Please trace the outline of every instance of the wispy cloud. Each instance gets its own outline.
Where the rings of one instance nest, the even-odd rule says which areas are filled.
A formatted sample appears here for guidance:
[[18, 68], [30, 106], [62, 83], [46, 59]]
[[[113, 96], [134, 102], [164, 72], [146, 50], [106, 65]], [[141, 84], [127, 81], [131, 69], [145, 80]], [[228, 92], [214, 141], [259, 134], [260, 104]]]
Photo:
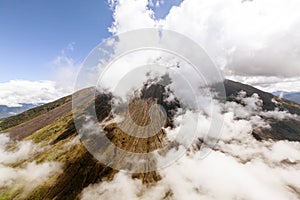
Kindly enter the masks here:
[[75, 61], [70, 54], [74, 51], [75, 47], [75, 44], [76, 43], [72, 42], [67, 45], [67, 47], [62, 50], [60, 54], [55, 57], [51, 63], [52, 66], [54, 71], [54, 80], [60, 88], [61, 88], [66, 92], [64, 93], [69, 93], [73, 91], [76, 78], [81, 63]]

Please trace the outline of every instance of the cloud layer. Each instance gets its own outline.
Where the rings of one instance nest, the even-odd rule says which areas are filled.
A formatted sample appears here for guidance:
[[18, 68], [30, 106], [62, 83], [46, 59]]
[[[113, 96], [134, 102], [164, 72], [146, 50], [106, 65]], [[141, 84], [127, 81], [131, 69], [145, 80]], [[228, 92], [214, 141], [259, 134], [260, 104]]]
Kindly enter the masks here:
[[[276, 111], [263, 112], [261, 108], [262, 102], [255, 93], [252, 97], [245, 97], [242, 91], [238, 97], [246, 106], [232, 102], [228, 102], [224, 104], [215, 103], [224, 119], [224, 123], [220, 141], [206, 158], [201, 160], [203, 152], [193, 149], [169, 167], [159, 171], [162, 178], [159, 182], [151, 185], [143, 185], [140, 180], [132, 179], [129, 174], [120, 171], [111, 182], [104, 182], [92, 185], [84, 189], [81, 196], [81, 199], [165, 199], [233, 199], [298, 199], [300, 194], [299, 186], [300, 182], [298, 178], [300, 175], [300, 157], [298, 153], [300, 149], [300, 142], [278, 141], [258, 141], [251, 135], [252, 131], [261, 128], [269, 128], [269, 123], [261, 117], [264, 116], [281, 120], [291, 118], [300, 118], [284, 112]], [[201, 120], [203, 129], [209, 122], [206, 115], [203, 115]]]
[[[286, 112], [277, 110], [265, 112], [262, 109], [262, 100], [255, 94], [251, 97], [246, 97], [242, 91], [238, 97], [245, 106], [232, 102], [221, 104], [214, 101], [214, 106], [224, 121], [222, 133], [218, 144], [211, 149], [211, 153], [204, 159], [201, 151], [193, 148], [179, 160], [169, 167], [159, 171], [162, 179], [153, 185], [144, 185], [140, 180], [132, 179], [130, 174], [119, 172], [111, 182], [104, 182], [88, 186], [82, 191], [81, 198], [86, 199], [210, 199], [299, 199], [300, 195], [299, 181], [300, 169], [299, 142], [279, 141], [258, 141], [252, 136], [252, 132], [264, 128], [270, 128], [270, 124], [265, 118], [276, 120], [300, 119], [299, 117]], [[252, 84], [269, 91], [284, 90], [296, 91], [300, 89], [299, 81], [300, 69], [300, 41], [298, 35], [300, 35], [300, 14], [298, 10], [300, 2], [295, 0], [275, 0], [271, 2], [266, 0], [257, 1], [215, 0], [208, 1], [202, 0], [184, 0], [180, 6], [172, 8], [166, 18], [161, 20], [156, 20], [153, 13], [149, 8], [149, 1], [120, 0], [114, 2], [114, 23], [110, 31], [116, 34], [134, 29], [145, 28], [161, 27], [177, 31], [190, 37], [205, 49], [219, 68], [223, 70], [224, 74], [234, 79], [247, 80]], [[207, 130], [210, 121], [206, 111], [206, 115], [202, 113], [200, 130]], [[201, 142], [203, 136], [200, 131], [198, 136]], [[287, 82], [283, 87], [277, 82]], [[169, 129], [167, 134], [173, 134]], [[184, 140], [178, 142], [184, 145]]]
[[[47, 181], [54, 175], [62, 172], [62, 164], [58, 162], [46, 162], [42, 163], [30, 162], [25, 161], [35, 154], [44, 150], [47, 147], [42, 147], [37, 144], [35, 144], [31, 141], [14, 141], [10, 140], [9, 135], [2, 133], [0, 136], [0, 191], [9, 192], [7, 191], [16, 192], [21, 195], [19, 198], [25, 197], [34, 189], [41, 184]], [[19, 163], [18, 167], [14, 167], [11, 164]]]
[[[173, 7], [165, 18], [166, 19], [156, 20], [147, 0], [135, 1], [132, 0], [126, 1], [121, 0], [114, 4], [115, 9], [114, 16], [115, 21], [110, 31], [118, 33], [134, 29], [145, 28], [162, 27], [168, 29], [174, 30], [187, 36], [195, 41], [206, 50], [219, 68], [223, 69], [225, 75], [237, 76], [268, 77], [272, 76], [279, 77], [298, 77], [300, 74], [300, 50], [299, 46], [300, 42], [298, 35], [300, 35], [300, 13], [297, 11], [300, 6], [300, 2], [296, 0], [290, 0], [286, 1], [280, 0], [269, 1], [265, 0], [255, 1], [248, 1], [228, 0], [230, 1], [214, 0], [209, 1], [201, 0], [184, 0], [179, 7]], [[294, 90], [300, 90], [300, 85], [294, 86]]]
[[300, 90], [300, 78], [298, 77], [291, 77], [287, 78], [272, 76], [267, 77], [265, 76], [255, 76], [251, 77], [247, 76], [248, 77], [242, 76], [229, 76], [226, 78], [233, 80], [247, 84], [251, 85], [257, 88], [267, 92], [274, 92], [281, 91], [292, 92], [296, 92]]
[[21, 103], [27, 103], [32, 104], [45, 103], [53, 101], [59, 98], [64, 96], [67, 92], [63, 89], [58, 87], [54, 81], [39, 81], [17, 80], [11, 80], [8, 82], [0, 83], [0, 105], [5, 105], [11, 107], [19, 107]]

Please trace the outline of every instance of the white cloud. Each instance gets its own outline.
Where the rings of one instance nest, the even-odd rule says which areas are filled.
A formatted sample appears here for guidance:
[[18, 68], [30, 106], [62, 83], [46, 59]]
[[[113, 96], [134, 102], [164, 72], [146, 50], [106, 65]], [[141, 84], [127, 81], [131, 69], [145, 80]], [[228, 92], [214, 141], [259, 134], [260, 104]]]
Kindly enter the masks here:
[[[261, 108], [262, 102], [255, 93], [252, 97], [246, 97], [242, 92], [239, 97], [245, 105], [230, 102], [214, 105], [224, 119], [224, 123], [220, 141], [212, 150], [211, 154], [202, 160], [202, 151], [193, 150], [169, 167], [159, 171], [162, 179], [156, 183], [149, 185], [144, 185], [138, 180], [133, 180], [130, 175], [120, 172], [116, 175], [113, 181], [91, 185], [83, 190], [81, 198], [86, 199], [164, 199], [168, 193], [168, 199], [289, 199], [299, 199], [300, 156], [296, 153], [300, 150], [300, 142], [278, 141], [257, 141], [251, 134], [255, 129], [270, 128], [270, 123], [263, 117], [272, 118], [278, 120], [299, 118], [284, 111], [277, 110], [265, 112]], [[147, 8], [148, 1], [128, 1], [114, 4], [116, 9], [114, 14], [115, 22], [111, 30], [115, 33], [119, 33], [134, 29], [160, 26], [185, 34], [203, 46], [222, 70], [228, 75], [238, 75], [243, 78], [253, 77], [252, 83], [268, 89], [270, 91], [279, 88], [279, 84], [274, 87], [270, 84], [287, 80], [297, 80], [300, 73], [299, 40], [300, 30], [298, 25], [300, 21], [299, 2], [294, 0], [285, 1], [276, 0], [271, 3], [265, 0], [257, 1], [213, 0], [209, 1], [201, 0], [186, 0], [178, 7], [173, 7], [165, 19], [157, 21], [153, 18], [152, 11]], [[207, 130], [210, 122], [207, 116], [202, 114], [202, 130]], [[290, 89], [299, 90], [298, 86], [290, 84]], [[174, 134], [167, 129], [168, 134]], [[185, 140], [179, 142], [185, 143]]]
[[[8, 135], [3, 133], [1, 134], [0, 135], [0, 163], [9, 164], [9, 163], [13, 163], [21, 160], [25, 160], [31, 156], [32, 156], [33, 153], [37, 152], [39, 148], [42, 150], [42, 148], [37, 146], [38, 145], [34, 145], [32, 141], [21, 141], [16, 143], [16, 142], [11, 141]], [[13, 145], [14, 144], [16, 145], [16, 149], [9, 151], [7, 149], [9, 145]]]
[[248, 77], [242, 76], [229, 76], [226, 78], [233, 80], [247, 84], [248, 84], [264, 91], [269, 92], [283, 91], [288, 92], [295, 92], [300, 91], [300, 78], [298, 77], [291, 77], [287, 78], [283, 77], [267, 76], [251, 76], [253, 77], [246, 76]]
[[7, 81], [9, 82], [0, 83], [0, 105], [6, 105], [10, 107], [18, 107], [22, 103], [28, 103], [32, 104], [45, 103], [53, 101], [65, 95], [65, 91], [57, 86], [57, 84], [53, 81], [42, 80], [42, 81], [15, 80]]
[[[156, 183], [148, 185], [142, 184], [140, 180], [133, 180], [130, 175], [120, 171], [111, 182], [104, 182], [88, 186], [83, 191], [81, 195], [82, 199], [157, 199], [164, 199], [168, 193], [167, 199], [245, 199], [253, 200], [260, 199], [274, 199], [278, 200], [295, 199], [299, 199], [300, 154], [296, 153], [300, 150], [300, 142], [278, 141], [258, 141], [251, 135], [252, 131], [260, 127], [268, 128], [269, 123], [259, 116], [270, 113], [261, 110], [261, 101], [255, 93], [252, 97], [245, 98], [242, 92], [239, 97], [245, 106], [232, 102], [228, 102], [224, 104], [217, 103], [213, 106], [221, 107], [217, 109], [224, 117], [224, 125], [221, 137], [219, 143], [213, 148], [211, 153], [203, 160], [201, 151], [193, 150], [184, 156], [172, 165], [159, 171], [162, 179]], [[279, 113], [275, 110], [276, 113], [287, 119], [290, 117], [286, 112]], [[206, 116], [203, 116], [202, 125], [204, 128], [209, 121], [205, 120]]]
[[22, 186], [21, 188], [23, 191], [22, 195], [25, 195], [31, 192], [34, 188], [50, 179], [53, 175], [57, 174], [62, 172], [62, 166], [60, 163], [56, 162], [49, 162], [38, 164], [34, 162], [26, 164], [23, 168], [14, 168], [0, 164], [0, 187], [4, 188], [7, 187], [11, 187], [15, 186], [19, 187]]
[[58, 87], [59, 87], [63, 90], [65, 94], [69, 94], [73, 91], [76, 78], [78, 72], [80, 67], [80, 63], [77, 63], [70, 55], [70, 53], [74, 51], [75, 46], [74, 42], [68, 44], [66, 48], [63, 49], [59, 55], [55, 57], [53, 61], [50, 63], [54, 71], [54, 75], [53, 79], [56, 83]]
[[[48, 180], [54, 175], [62, 172], [62, 164], [58, 162], [47, 162], [38, 164], [34, 162], [26, 162], [26, 160], [30, 158], [37, 153], [42, 151], [46, 149], [46, 147], [42, 147], [37, 144], [35, 144], [31, 141], [12, 141], [7, 134], [2, 133], [0, 136], [0, 188], [5, 189], [13, 188], [13, 190], [20, 190], [22, 198], [32, 191], [34, 188]], [[20, 162], [19, 167], [12, 167], [10, 164], [16, 163]], [[20, 161], [25, 161], [23, 163]]]
[[[142, 188], [142, 182], [138, 180], [134, 180], [128, 177], [122, 173], [119, 173], [115, 176], [114, 180], [110, 183], [105, 182], [100, 186], [102, 187], [98, 187], [98, 185], [91, 186], [85, 189], [84, 190], [84, 194], [82, 197], [83, 200], [98, 199], [101, 197], [101, 199], [114, 200], [114, 199], [125, 200], [129, 199], [132, 200], [138, 199], [137, 195], [138, 189], [136, 188]], [[114, 192], [114, 195], [110, 195], [113, 194]]]
[[[275, 0], [271, 3], [267, 0], [246, 1], [232, 0], [225, 1], [221, 0], [184, 0], [180, 6], [172, 8], [166, 18], [161, 20], [156, 20], [153, 16], [153, 11], [147, 7], [148, 1], [145, 0], [141, 1], [120, 1], [115, 3], [114, 17], [115, 21], [111, 29], [114, 33], [118, 33], [134, 29], [154, 27], [162, 27], [173, 30], [188, 36], [195, 41], [205, 49], [215, 62], [219, 68], [223, 69], [224, 73], [229, 76], [236, 75], [248, 77], [280, 77], [282, 84], [286, 80], [281, 77], [290, 78], [291, 77], [297, 78], [300, 74], [300, 40], [298, 36], [300, 33], [300, 13], [297, 11], [300, 6], [300, 2], [296, 0]], [[289, 90], [300, 90], [299, 86], [290, 85]], [[280, 89], [280, 84], [274, 86], [266, 86], [265, 88], [271, 90], [269, 87]]]
[[38, 80], [34, 81], [24, 80], [11, 80], [7, 82], [0, 83], [0, 105], [5, 105], [11, 107], [19, 107], [23, 103], [37, 104], [40, 103], [47, 103], [56, 100], [73, 92], [74, 84], [80, 64], [75, 62], [73, 58], [69, 54], [74, 51], [75, 43], [72, 42], [67, 45], [67, 47], [62, 50], [59, 55], [54, 58], [50, 63], [52, 70], [49, 74], [53, 73], [52, 80]]
[[141, 0], [137, 1], [133, 0], [120, 0], [117, 2], [113, 1], [114, 3], [113, 2], [114, 7], [115, 7], [113, 16], [115, 20], [114, 21], [112, 26], [110, 29], [110, 31], [117, 34], [123, 32], [130, 30], [141, 28], [149, 28], [153, 27], [157, 24], [156, 23], [154, 19], [154, 15], [153, 11], [148, 9], [147, 6], [149, 2], [147, 1], [149, 0]]
[[189, 36], [203, 46], [216, 62], [219, 67], [224, 67], [226, 74], [235, 74], [251, 76], [263, 75], [272, 76], [300, 76], [300, 71], [299, 66], [300, 62], [299, 55], [300, 50], [299, 47], [300, 41], [298, 36], [300, 33], [300, 15], [297, 9], [300, 5], [299, 1], [293, 0], [288, 1], [276, 0], [271, 3], [267, 0], [244, 2], [233, 0], [226, 1], [218, 0], [209, 1], [201, 0], [185, 0], [180, 7], [172, 9], [166, 19], [160, 22], [165, 28], [169, 28], [175, 30]]

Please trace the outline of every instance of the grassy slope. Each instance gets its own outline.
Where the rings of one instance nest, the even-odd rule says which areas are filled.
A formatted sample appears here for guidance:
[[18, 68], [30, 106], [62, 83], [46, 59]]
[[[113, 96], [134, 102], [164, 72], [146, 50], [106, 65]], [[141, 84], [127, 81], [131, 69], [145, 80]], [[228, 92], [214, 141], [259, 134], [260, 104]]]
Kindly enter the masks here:
[[[71, 145], [73, 140], [76, 136], [76, 130], [73, 122], [71, 108], [67, 109], [65, 106], [71, 102], [71, 97], [69, 96], [50, 103], [30, 110], [16, 116], [4, 119], [0, 124], [3, 128], [9, 128], [3, 132], [14, 130], [22, 130], [15, 127], [28, 127], [32, 132], [19, 138], [23, 140], [31, 140], [43, 146], [51, 146], [45, 151], [35, 155], [27, 162], [35, 161], [39, 163], [50, 161], [58, 161], [64, 163], [64, 173], [53, 177], [42, 185], [36, 188], [32, 193], [27, 196], [27, 199], [74, 199], [81, 192], [83, 188], [89, 185], [100, 181], [112, 179], [116, 171], [103, 165], [95, 160], [87, 151], [81, 142]], [[261, 138], [285, 139], [298, 140], [300, 131], [298, 122], [291, 121], [285, 122], [286, 121], [272, 125], [275, 132], [267, 132], [259, 133]], [[140, 146], [152, 145], [156, 138], [152, 138], [152, 142], [146, 141], [139, 142], [134, 138], [126, 136], [113, 124], [109, 124], [106, 128], [108, 135], [115, 144], [132, 151], [141, 151], [138, 144], [133, 150], [133, 144], [138, 143], [143, 145]], [[258, 93], [264, 101], [264, 109], [271, 110], [275, 108], [271, 100], [274, 96], [258, 90], [253, 87], [230, 81], [226, 81], [225, 85], [229, 100], [235, 94], [241, 90], [245, 90], [249, 96], [254, 93]], [[109, 97], [100, 95], [96, 100], [98, 113], [98, 119], [103, 120], [109, 113], [110, 106], [107, 103]], [[0, 199], [20, 199], [21, 189], [6, 188], [0, 190]], [[133, 177], [142, 179], [145, 183], [159, 180], [159, 175], [155, 173], [134, 174]], [[280, 100], [284, 108], [293, 113], [300, 114], [300, 105], [284, 100]], [[31, 122], [39, 118], [36, 122], [43, 124], [35, 130], [31, 130], [30, 126], [37, 127]], [[47, 121], [48, 115], [52, 115], [53, 112], [59, 114], [51, 121]], [[26, 161], [22, 161], [17, 163], [13, 163], [12, 166], [17, 167], [23, 166]], [[149, 146], [149, 150], [153, 147]]]
[[[81, 191], [85, 187], [92, 183], [99, 182], [102, 178], [112, 179], [115, 171], [97, 162], [87, 151], [82, 143], [78, 142], [72, 145], [72, 142], [76, 136], [76, 131], [74, 126], [71, 111], [69, 113], [59, 118], [50, 124], [35, 132], [29, 136], [22, 139], [25, 140], [32, 140], [42, 146], [50, 146], [50, 148], [40, 153], [35, 154], [33, 157], [26, 161], [21, 161], [10, 165], [14, 167], [22, 167], [25, 163], [34, 161], [38, 163], [53, 161], [57, 161], [64, 164], [64, 173], [53, 177], [45, 183], [35, 189], [32, 193], [28, 195], [26, 199], [74, 199]], [[21, 199], [21, 195], [22, 187], [17, 190], [13, 188], [5, 188], [0, 191], [0, 199]]]
[[33, 119], [43, 114], [47, 113], [52, 110], [59, 107], [64, 104], [71, 102], [71, 96], [67, 96], [53, 102], [43, 105], [33, 108], [22, 113], [17, 115], [6, 118], [1, 119], [0, 124], [1, 129], [0, 130], [5, 130], [23, 123], [31, 119]]
[[[53, 177], [45, 183], [34, 189], [31, 193], [27, 195], [26, 199], [74, 199], [79, 195], [82, 190], [90, 184], [105, 180], [112, 180], [116, 171], [98, 162], [86, 149], [80, 141], [74, 142], [77, 134], [73, 120], [71, 108], [67, 113], [64, 107], [69, 101], [62, 100], [60, 105], [51, 103], [43, 106], [43, 108], [37, 108], [32, 110], [28, 113], [22, 114], [6, 119], [10, 124], [19, 124], [15, 127], [9, 127], [5, 132], [21, 127], [35, 126], [32, 122], [39, 118], [38, 122], [42, 122], [44, 126], [26, 136], [19, 137], [18, 139], [25, 140], [31, 140], [42, 146], [49, 147], [44, 151], [36, 154], [28, 160], [10, 164], [13, 167], [22, 167], [28, 162], [35, 162], [39, 164], [46, 162], [55, 161], [63, 163], [63, 168], [64, 172]], [[15, 186], [11, 188], [0, 188], [0, 200], [22, 199], [22, 187], [15, 188]], [[99, 95], [97, 99], [98, 120], [102, 120], [108, 116], [109, 112], [102, 112], [109, 109], [108, 102], [109, 97], [105, 95]], [[158, 180], [159, 176], [154, 172], [140, 174], [133, 174], [133, 178], [139, 178], [146, 182], [152, 182]], [[60, 114], [51, 122], [44, 123], [42, 119], [47, 119], [47, 115], [54, 111]], [[131, 139], [123, 143], [128, 147], [132, 147], [136, 141]], [[114, 135], [114, 133], [110, 132], [113, 141], [117, 143], [120, 139], [118, 135]], [[21, 118], [24, 116], [31, 116], [26, 120]], [[53, 108], [50, 112], [46, 113], [43, 111]], [[54, 109], [52, 105], [58, 105]], [[61, 108], [65, 112], [60, 112]], [[32, 115], [37, 117], [32, 119]]]

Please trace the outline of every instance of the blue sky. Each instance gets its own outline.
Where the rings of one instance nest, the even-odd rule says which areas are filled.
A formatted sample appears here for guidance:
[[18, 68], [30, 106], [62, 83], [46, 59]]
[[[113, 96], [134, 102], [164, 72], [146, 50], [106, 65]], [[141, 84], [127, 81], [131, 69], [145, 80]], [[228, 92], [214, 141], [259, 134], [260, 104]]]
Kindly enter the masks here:
[[92, 48], [98, 44], [102, 39], [110, 36], [108, 29], [112, 22], [112, 13], [106, 1], [92, 0], [74, 0], [70, 1], [64, 0], [28, 0], [24, 1], [18, 0], [0, 0], [0, 25], [1, 29], [0, 40], [0, 82], [4, 82], [13, 79], [40, 80], [51, 78], [51, 62], [64, 49], [71, 43], [75, 43], [73, 52], [69, 52], [74, 60], [78, 62], [84, 58]]
[[[20, 0], [1, 0], [0, 3], [0, 67], [1, 71], [0, 76], [0, 82], [6, 82], [10, 80], [20, 79], [29, 80], [48, 80], [53, 78], [53, 67], [51, 63], [69, 44], [74, 43], [74, 50], [66, 52], [75, 62], [80, 63], [94, 47], [104, 39], [111, 35], [108, 30], [113, 21], [113, 13], [106, 0], [74, 0], [70, 1], [66, 0], [28, 0], [24, 1]], [[161, 18], [165, 17], [173, 5], [179, 5], [182, 0], [167, 1], [160, 7], [152, 7], [155, 13], [156, 18]]]
[[[152, 0], [152, 6], [149, 0], [126, 0], [119, 4], [116, 10], [111, 10], [106, 0], [0, 0], [0, 104], [7, 105], [13, 105], [21, 103], [35, 102], [39, 103], [41, 99], [53, 100], [71, 91], [78, 67], [93, 48], [103, 40], [111, 36], [108, 29], [115, 20], [120, 26], [118, 31], [149, 27], [155, 24], [165, 28], [177, 31], [191, 38], [204, 48], [227, 78], [246, 83], [270, 92], [277, 91], [300, 91], [300, 72], [299, 68], [300, 58], [299, 53], [300, 17], [299, 8], [300, 4], [298, 0], [291, 0], [292, 4], [288, 4], [283, 0], [275, 0], [273, 4], [269, 4], [268, 0], [254, 1], [241, 1], [231, 0], [226, 2], [217, 0], [186, 0], [181, 4], [182, 0]], [[153, 10], [156, 19], [163, 19], [158, 23], [153, 18], [149, 9]], [[48, 88], [49, 97], [45, 98], [44, 88]], [[71, 66], [62, 66], [71, 60]], [[170, 12], [171, 6], [179, 6]], [[63, 63], [56, 64], [60, 57]], [[156, 7], [156, 1], [160, 1], [160, 6]], [[68, 92], [60, 92], [62, 89]], [[255, 62], [252, 61], [255, 55]]]

